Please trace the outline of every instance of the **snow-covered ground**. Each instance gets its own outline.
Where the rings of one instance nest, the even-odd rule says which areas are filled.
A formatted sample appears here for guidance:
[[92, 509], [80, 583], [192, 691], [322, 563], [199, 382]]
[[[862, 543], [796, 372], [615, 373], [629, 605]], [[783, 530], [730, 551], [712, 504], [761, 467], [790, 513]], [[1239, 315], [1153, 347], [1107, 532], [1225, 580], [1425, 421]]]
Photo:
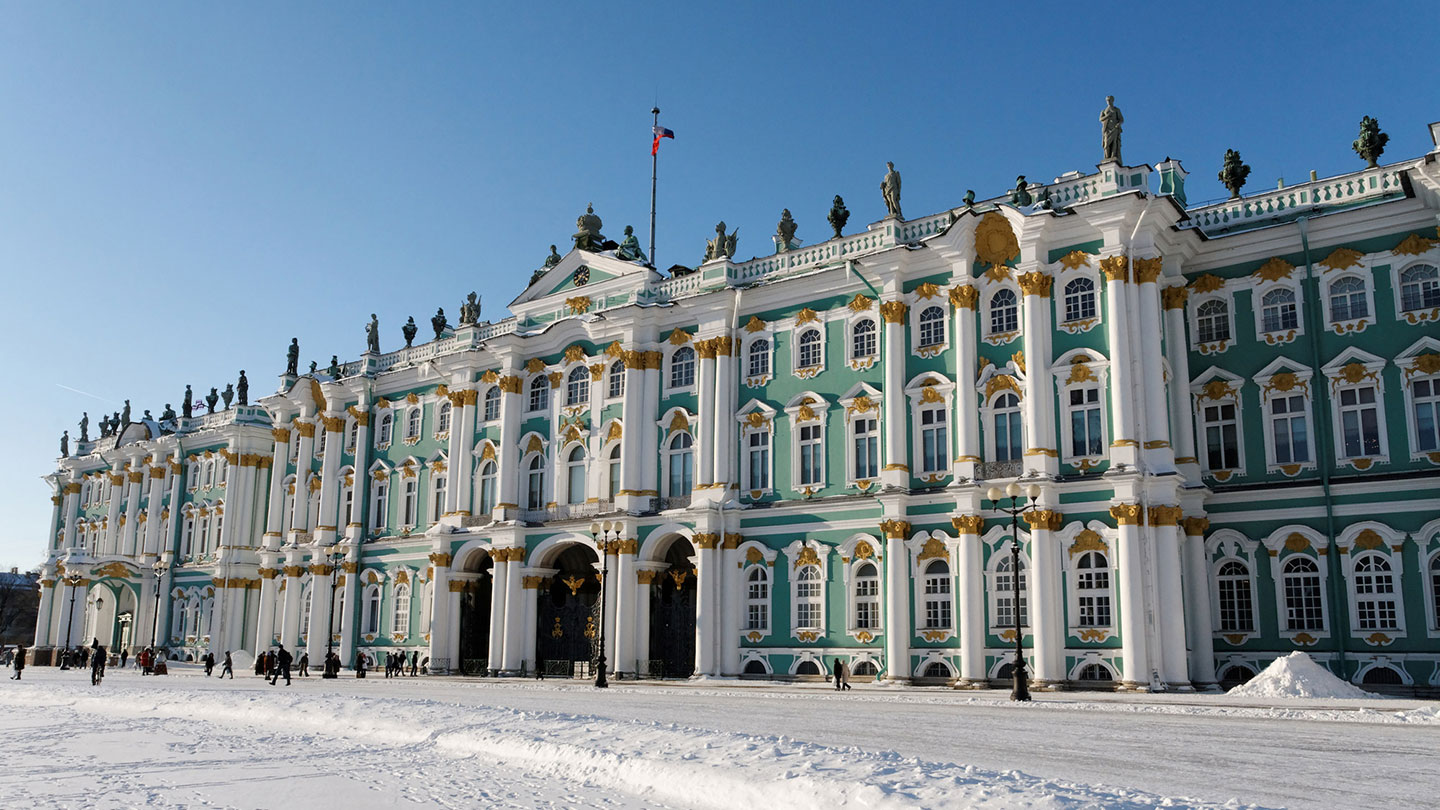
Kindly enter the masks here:
[[1010, 704], [1003, 693], [861, 686], [841, 695], [822, 684], [779, 686], [743, 682], [619, 683], [602, 692], [582, 683], [437, 679], [296, 679], [294, 687], [273, 687], [248, 673], [222, 682], [182, 665], [164, 679], [112, 671], [100, 687], [90, 687], [87, 673], [35, 668], [0, 689], [0, 765], [7, 776], [6, 804], [23, 807], [364, 807], [849, 808], [1137, 808], [1163, 806], [1440, 807], [1440, 703], [1410, 700], [1271, 699], [1200, 695], [1040, 694], [1032, 705]]

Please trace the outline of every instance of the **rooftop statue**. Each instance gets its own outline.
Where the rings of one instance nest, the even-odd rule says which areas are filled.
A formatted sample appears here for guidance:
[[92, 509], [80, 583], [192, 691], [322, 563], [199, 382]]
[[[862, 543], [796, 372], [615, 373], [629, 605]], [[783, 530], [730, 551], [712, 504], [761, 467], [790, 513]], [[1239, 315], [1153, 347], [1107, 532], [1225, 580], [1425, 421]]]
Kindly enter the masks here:
[[130, 400], [126, 399], [124, 402], [124, 408], [120, 420], [121, 424], [129, 424], [131, 421], [131, 407]]
[[292, 341], [287, 350], [287, 367], [286, 374], [292, 376], [298, 376], [298, 371], [299, 353], [298, 338], [292, 338]]
[[233, 384], [227, 383], [226, 387], [221, 394], [224, 404], [224, 410], [228, 411], [234, 398], [234, 393]]
[[418, 328], [414, 321], [413, 316], [409, 316], [406, 323], [402, 327], [402, 334], [405, 340], [405, 347], [410, 349], [413, 345], [413, 341], [418, 331]]
[[90, 441], [89, 440], [88, 432], [89, 422], [88, 412], [82, 412], [82, 418], [79, 423], [80, 431], [80, 436], [79, 441], [84, 442]]
[[153, 421], [153, 418], [149, 409], [145, 409], [143, 416], [143, 421], [148, 422]]
[[308, 374], [313, 375], [317, 372], [318, 361], [311, 360], [309, 367]]
[[628, 261], [646, 261], [646, 256], [633, 232], [633, 226], [627, 225], [624, 232], [624, 236], [616, 252], [618, 258]]
[[1099, 118], [1102, 128], [1102, 146], [1104, 156], [1102, 162], [1121, 162], [1121, 136], [1123, 120], [1123, 116], [1120, 110], [1114, 103], [1114, 96], [1106, 96], [1106, 105]]
[[1016, 185], [1010, 195], [1010, 202], [1017, 207], [1026, 207], [1033, 203], [1033, 196], [1028, 192], [1026, 179], [1024, 175], [1017, 176]]
[[550, 247], [550, 253], [546, 258], [543, 265], [544, 268], [548, 268], [553, 267], [559, 263], [562, 258], [558, 253], [556, 249], [556, 245], [552, 244]]
[[788, 208], [782, 210], [781, 218], [777, 226], [777, 235], [781, 237], [781, 243], [779, 247], [779, 252], [784, 252], [789, 251], [797, 229], [797, 224], [793, 219], [791, 213]]
[[243, 406], [248, 406], [248, 394], [249, 386], [245, 371], [242, 369], [239, 373], [238, 383], [236, 388], [238, 396], [238, 405]]
[[970, 208], [974, 206], [975, 202], [975, 193], [973, 189], [967, 189], [967, 190], [963, 198], [963, 203], [966, 208]]
[[1389, 138], [1388, 134], [1381, 132], [1378, 125], [1378, 120], [1366, 115], [1361, 121], [1359, 137], [1352, 144], [1352, 148], [1359, 156], [1367, 161], [1367, 168], [1376, 168], [1378, 158], [1382, 155]]
[[191, 385], [187, 384], [185, 390], [184, 396], [182, 400], [182, 411], [184, 418], [191, 418], [193, 414], [193, 409], [194, 399]]
[[881, 186], [882, 194], [887, 210], [887, 217], [903, 219], [900, 202], [901, 196], [901, 177], [899, 172], [895, 170], [893, 162], [887, 162], [887, 172], [882, 181]]
[[69, 457], [69, 440], [68, 431], [63, 431], [60, 443], [60, 457]]
[[435, 338], [439, 339], [448, 325], [446, 317], [443, 308], [437, 308], [437, 313], [431, 320], [432, 327], [434, 331]]
[[116, 412], [112, 415], [110, 433], [114, 435], [118, 434], [121, 425], [120, 412]]
[[367, 352], [379, 354], [379, 350], [378, 317], [372, 312], [371, 320], [366, 328], [367, 340]]
[[165, 407], [161, 415], [161, 421], [164, 422], [176, 420], [176, 414], [170, 403], [166, 403]]
[[600, 231], [602, 224], [601, 218], [593, 213], [593, 204], [588, 204], [586, 213], [577, 218], [577, 232], [572, 238], [575, 242], [575, 247], [579, 249], [594, 252], [601, 250], [605, 240]]
[[717, 237], [712, 240], [707, 240], [707, 245], [704, 262], [726, 257], [734, 258], [738, 237], [738, 228], [727, 236], [725, 232], [726, 224], [722, 221], [716, 225]]
[[827, 218], [834, 232], [834, 238], [840, 238], [843, 230], [849, 218], [850, 213], [846, 207], [842, 197], [840, 195], [836, 195], [833, 200], [832, 207]]
[[209, 393], [205, 398], [205, 403], [207, 408], [207, 412], [211, 414], [215, 413], [215, 408], [219, 400], [219, 396], [216, 388], [212, 387]]
[[468, 295], [466, 300], [462, 301], [460, 309], [460, 326], [477, 324], [481, 309], [480, 302], [475, 291], [471, 291]]
[[341, 369], [338, 360], [338, 355], [332, 355], [329, 367], [327, 369], [327, 374], [333, 379], [338, 379], [341, 373]]
[[1231, 193], [1230, 199], [1238, 199], [1251, 169], [1248, 165], [1244, 164], [1239, 153], [1232, 149], [1227, 149], [1222, 168], [1218, 175], [1218, 179]]

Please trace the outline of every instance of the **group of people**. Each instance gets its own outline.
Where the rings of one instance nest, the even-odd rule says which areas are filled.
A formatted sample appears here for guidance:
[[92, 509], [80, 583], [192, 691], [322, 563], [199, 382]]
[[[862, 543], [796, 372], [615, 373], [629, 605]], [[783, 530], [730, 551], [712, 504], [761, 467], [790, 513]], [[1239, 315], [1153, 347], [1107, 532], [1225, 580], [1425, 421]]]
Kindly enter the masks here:
[[408, 676], [417, 676], [420, 666], [420, 654], [417, 650], [411, 652], [408, 657], [403, 651], [386, 653], [385, 678], [405, 676], [408, 665]]
[[[282, 645], [278, 645], [276, 649], [260, 653], [256, 658], [254, 673], [268, 679], [272, 685], [276, 685], [281, 677], [285, 679], [287, 686], [291, 685], [291, 666], [294, 661], [293, 655]], [[308, 653], [304, 653], [301, 658], [299, 675], [308, 676]], [[227, 665], [231, 656], [227, 651], [226, 656]]]

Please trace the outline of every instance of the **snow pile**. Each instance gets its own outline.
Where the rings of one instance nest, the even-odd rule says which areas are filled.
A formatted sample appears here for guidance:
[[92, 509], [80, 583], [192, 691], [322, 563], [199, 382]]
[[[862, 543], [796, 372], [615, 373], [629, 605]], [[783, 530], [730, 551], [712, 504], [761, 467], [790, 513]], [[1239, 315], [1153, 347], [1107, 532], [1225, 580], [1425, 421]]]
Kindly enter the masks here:
[[1335, 676], [1305, 653], [1296, 651], [1271, 663], [1264, 671], [1246, 683], [1229, 690], [1228, 695], [1235, 697], [1264, 698], [1315, 698], [1348, 699], [1375, 698], [1379, 696], [1357, 687]]

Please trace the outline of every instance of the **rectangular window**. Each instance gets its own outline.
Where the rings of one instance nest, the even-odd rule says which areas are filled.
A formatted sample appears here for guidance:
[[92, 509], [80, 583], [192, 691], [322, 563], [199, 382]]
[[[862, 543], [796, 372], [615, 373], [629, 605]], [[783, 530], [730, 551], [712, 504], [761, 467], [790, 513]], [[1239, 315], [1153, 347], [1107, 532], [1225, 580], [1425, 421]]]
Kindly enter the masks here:
[[376, 486], [372, 506], [371, 527], [376, 530], [384, 530], [388, 513], [388, 498], [389, 488], [388, 483], [382, 482]]
[[1220, 628], [1221, 632], [1249, 632], [1253, 630], [1253, 612], [1249, 582], [1243, 579], [1221, 577], [1218, 582]]
[[1340, 393], [1340, 407], [1344, 457], [1362, 457], [1379, 455], [1381, 451], [1376, 400], [1376, 389], [1372, 386], [1342, 389]]
[[761, 603], [752, 602], [748, 605], [747, 624], [747, 630], [765, 630], [768, 626], [768, 605]]
[[1205, 406], [1203, 413], [1204, 418], [1208, 468], [1212, 470], [1230, 470], [1239, 468], [1238, 426], [1236, 418], [1236, 405], [1232, 403]]
[[1440, 449], [1440, 381], [1428, 379], [1414, 381], [1411, 391], [1416, 433], [1416, 450], [1420, 452], [1433, 452]]
[[749, 488], [753, 490], [762, 490], [769, 489], [769, 464], [770, 437], [767, 432], [759, 431], [750, 433], [748, 438], [749, 476]]
[[878, 442], [878, 419], [861, 417], [854, 421], [854, 478], [858, 480], [863, 479], [872, 479], [878, 476], [879, 463]]
[[1075, 457], [1097, 456], [1103, 454], [1104, 450], [1101, 430], [1102, 414], [1099, 402], [1099, 387], [1072, 388], [1069, 392], [1072, 440], [1071, 455]]
[[941, 473], [946, 471], [949, 465], [948, 449], [947, 410], [943, 407], [925, 408], [921, 413], [922, 471], [928, 473]]
[[800, 486], [812, 486], [820, 484], [823, 478], [824, 460], [823, 454], [822, 429], [819, 424], [799, 426], [800, 475]]
[[1275, 463], [1280, 464], [1304, 463], [1309, 461], [1308, 432], [1304, 407], [1304, 396], [1277, 397], [1271, 400], [1271, 420], [1274, 443]]
[[925, 596], [925, 626], [929, 629], [948, 629], [952, 627], [952, 605], [950, 597], [950, 584], [948, 575], [927, 577], [924, 588]]

